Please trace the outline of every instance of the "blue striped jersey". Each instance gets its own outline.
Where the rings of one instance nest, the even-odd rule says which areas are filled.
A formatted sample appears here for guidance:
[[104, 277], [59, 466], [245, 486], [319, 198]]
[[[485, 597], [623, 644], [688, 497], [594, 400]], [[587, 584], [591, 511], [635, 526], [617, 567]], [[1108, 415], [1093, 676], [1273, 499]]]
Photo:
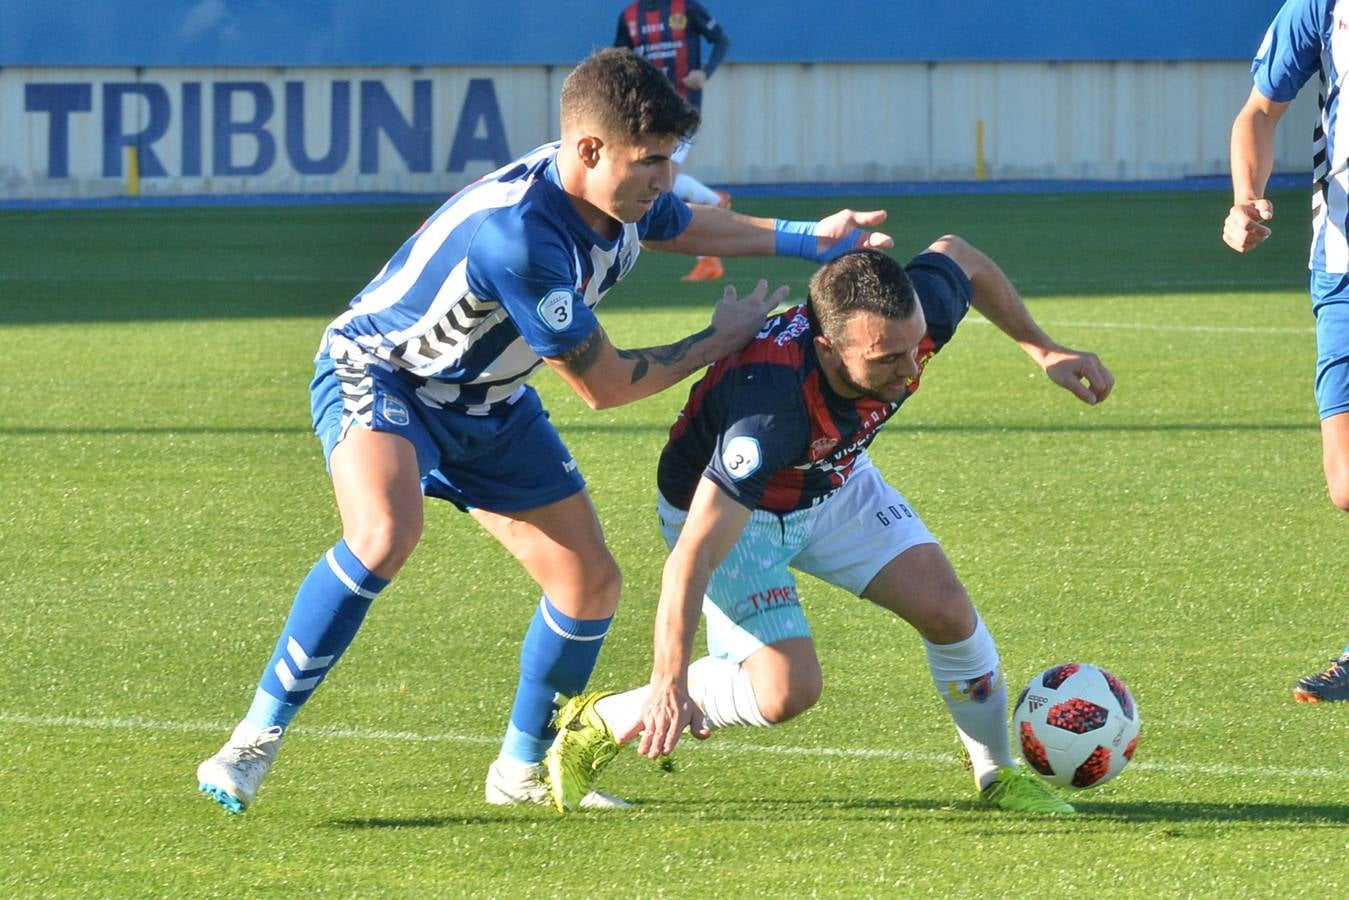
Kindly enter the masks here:
[[1346, 237], [1346, 223], [1349, 219], [1349, 126], [1338, 120], [1339, 82], [1349, 69], [1349, 0], [1288, 0], [1275, 16], [1252, 63], [1255, 86], [1266, 98], [1278, 102], [1290, 102], [1313, 75], [1318, 76], [1320, 115], [1313, 133], [1313, 236], [1309, 264], [1310, 269], [1340, 274], [1349, 271], [1349, 241]]
[[585, 223], [560, 185], [556, 162], [558, 142], [537, 149], [466, 187], [444, 203], [403, 245], [326, 330], [319, 351], [343, 366], [378, 366], [404, 372], [418, 381], [417, 395], [427, 404], [481, 413], [497, 402], [513, 399], [543, 358], [559, 356], [578, 345], [597, 325], [592, 308], [634, 266], [642, 240], [669, 240], [686, 229], [692, 213], [682, 201], [667, 192], [639, 222], [624, 224], [615, 240], [604, 239]]

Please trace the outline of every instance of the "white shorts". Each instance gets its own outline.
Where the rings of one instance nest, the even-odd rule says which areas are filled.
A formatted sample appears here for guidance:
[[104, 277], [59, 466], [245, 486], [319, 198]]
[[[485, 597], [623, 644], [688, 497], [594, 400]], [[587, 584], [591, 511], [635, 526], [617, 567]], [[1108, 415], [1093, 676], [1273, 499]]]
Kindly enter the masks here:
[[[935, 538], [902, 495], [884, 480], [865, 454], [843, 487], [818, 506], [782, 515], [755, 509], [742, 535], [712, 577], [703, 603], [709, 654], [738, 664], [764, 646], [791, 638], [811, 636], [791, 568], [810, 574], [859, 597], [883, 566], [915, 545], [937, 543]], [[660, 498], [657, 508], [666, 544], [673, 548], [687, 515]]]

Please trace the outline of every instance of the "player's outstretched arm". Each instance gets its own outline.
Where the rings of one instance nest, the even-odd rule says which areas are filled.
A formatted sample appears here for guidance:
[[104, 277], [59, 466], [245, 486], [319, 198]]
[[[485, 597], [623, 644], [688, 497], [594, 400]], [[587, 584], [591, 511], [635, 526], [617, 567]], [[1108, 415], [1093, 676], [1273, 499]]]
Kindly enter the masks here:
[[545, 357], [545, 361], [594, 409], [610, 408], [632, 402], [659, 392], [718, 359], [741, 348], [758, 332], [768, 314], [786, 298], [789, 288], [783, 286], [770, 293], [766, 281], [761, 279], [750, 294], [740, 298], [733, 286], [728, 285], [714, 310], [711, 324], [706, 328], [671, 344], [637, 349], [620, 349], [613, 345], [599, 324], [583, 342], [561, 356]]
[[958, 264], [970, 280], [973, 290], [971, 306], [1020, 345], [1054, 382], [1090, 405], [1105, 400], [1113, 388], [1114, 377], [1094, 353], [1068, 348], [1052, 340], [1035, 321], [1012, 283], [998, 265], [984, 253], [957, 236], [947, 234], [929, 246], [928, 251], [945, 254]]
[[1252, 250], [1269, 237], [1271, 230], [1265, 223], [1273, 219], [1273, 204], [1264, 195], [1273, 165], [1276, 127], [1290, 103], [1270, 101], [1255, 87], [1234, 120], [1230, 141], [1230, 165], [1233, 188], [1233, 203], [1223, 225], [1223, 240], [1230, 248], [1242, 253]]
[[751, 511], [727, 495], [716, 483], [705, 477], [699, 480], [684, 527], [663, 571], [661, 594], [655, 621], [651, 691], [638, 722], [628, 734], [615, 736], [622, 742], [642, 732], [637, 752], [654, 759], [672, 752], [686, 726], [698, 739], [708, 737], [709, 729], [700, 710], [690, 696], [687, 674], [703, 598], [714, 569], [724, 560], [741, 535], [749, 519]]
[[883, 223], [888, 214], [883, 210], [859, 211], [844, 209], [816, 222], [745, 216], [723, 208], [694, 205], [692, 220], [685, 230], [674, 240], [644, 244], [654, 249], [691, 255], [742, 256], [793, 256], [817, 262], [825, 262], [850, 249], [861, 248], [888, 249], [894, 245], [889, 235], [871, 230]]

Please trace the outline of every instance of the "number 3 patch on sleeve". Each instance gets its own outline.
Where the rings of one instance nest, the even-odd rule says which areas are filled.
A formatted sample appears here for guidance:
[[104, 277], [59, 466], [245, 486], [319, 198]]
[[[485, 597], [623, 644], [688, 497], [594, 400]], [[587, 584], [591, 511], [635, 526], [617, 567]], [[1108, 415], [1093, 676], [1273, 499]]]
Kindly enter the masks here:
[[760, 446], [757, 440], [749, 436], [739, 435], [726, 442], [722, 454], [722, 463], [729, 475], [736, 481], [740, 481], [757, 471], [762, 461]]
[[574, 317], [573, 308], [574, 293], [566, 289], [556, 289], [545, 295], [538, 305], [537, 310], [542, 321], [552, 330], [559, 333], [565, 331], [573, 322]]

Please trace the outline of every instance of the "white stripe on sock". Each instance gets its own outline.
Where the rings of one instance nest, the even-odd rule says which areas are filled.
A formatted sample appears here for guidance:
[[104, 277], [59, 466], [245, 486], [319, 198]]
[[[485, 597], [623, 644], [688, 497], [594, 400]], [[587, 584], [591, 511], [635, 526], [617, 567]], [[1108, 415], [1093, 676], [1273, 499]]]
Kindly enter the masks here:
[[377, 597], [377, 593], [362, 588], [341, 568], [336, 559], [333, 551], [331, 548], [324, 557], [334, 573], [350, 591], [361, 597], [372, 600]]
[[541, 599], [540, 604], [540, 610], [546, 625], [554, 632], [565, 639], [585, 642], [602, 640], [608, 634], [609, 626], [603, 632], [594, 636], [580, 635], [565, 630], [553, 617], [549, 611], [545, 600]]

